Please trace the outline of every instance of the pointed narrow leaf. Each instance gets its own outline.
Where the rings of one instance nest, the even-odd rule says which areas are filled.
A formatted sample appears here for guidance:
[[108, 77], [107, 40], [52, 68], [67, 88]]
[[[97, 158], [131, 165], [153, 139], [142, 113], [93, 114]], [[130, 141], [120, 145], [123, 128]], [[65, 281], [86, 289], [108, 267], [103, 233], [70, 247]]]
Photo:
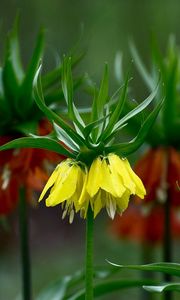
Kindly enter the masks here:
[[115, 130], [124, 123], [126, 122], [133, 117], [138, 114], [146, 108], [152, 101], [155, 97], [157, 93], [159, 86], [159, 81], [156, 87], [150, 95], [141, 103], [135, 108], [132, 110], [121, 119], [115, 124], [114, 129]]
[[88, 137], [92, 131], [94, 129], [100, 124], [101, 124], [112, 114], [110, 113], [105, 116], [96, 121], [89, 123], [84, 129], [83, 133], [85, 137]]
[[147, 70], [139, 55], [135, 46], [133, 42], [131, 40], [130, 43], [130, 47], [131, 53], [132, 55], [138, 70], [139, 70], [139, 72], [143, 79], [146, 83], [150, 90], [151, 92], [154, 88], [154, 81], [153, 79]]
[[119, 267], [121, 269], [130, 269], [146, 271], [160, 272], [180, 277], [180, 264], [176, 263], [163, 263], [165, 262], [160, 263], [156, 263], [141, 265], [119, 265], [115, 263], [113, 263], [109, 261], [106, 262], [110, 263], [113, 266]]
[[108, 67], [107, 62], [105, 65], [104, 74], [102, 79], [100, 88], [99, 93], [97, 97], [97, 110], [99, 117], [102, 117], [103, 115], [104, 107], [108, 98]]
[[69, 148], [73, 151], [77, 152], [79, 151], [79, 147], [67, 134], [64, 130], [55, 123], [54, 124], [53, 123], [54, 127], [58, 140], [59, 139], [61, 141]]
[[76, 143], [80, 146], [80, 145], [84, 145], [84, 142], [81, 136], [76, 133], [60, 116], [55, 113], [49, 108], [46, 105], [44, 101], [42, 90], [41, 80], [39, 76], [41, 66], [40, 66], [36, 73], [33, 84], [34, 86], [34, 97], [38, 106], [45, 114], [51, 122], [56, 122]]
[[160, 293], [166, 291], [175, 291], [180, 292], [180, 283], [163, 283], [165, 284], [155, 285], [150, 286], [152, 285], [146, 286], [145, 284], [143, 287], [146, 291], [151, 292], [156, 292]]
[[64, 300], [69, 288], [77, 285], [83, 281], [84, 277], [84, 272], [80, 271], [78, 271], [74, 274], [69, 276], [65, 276], [53, 282], [39, 294], [36, 300]]
[[33, 82], [35, 74], [39, 64], [40, 59], [42, 58], [42, 54], [44, 46], [44, 31], [42, 30], [39, 34], [33, 54], [24, 79], [20, 89], [17, 105], [17, 108], [22, 115], [23, 116], [27, 113], [32, 106], [33, 104], [33, 96], [32, 92], [33, 88]]
[[[56, 84], [60, 82], [62, 73], [62, 65], [59, 65], [59, 66], [46, 74], [42, 77], [42, 83], [43, 89], [47, 89], [46, 90], [50, 87], [51, 87]], [[74, 68], [77, 64], [84, 56], [84, 53], [79, 53], [81, 54], [74, 56], [76, 55], [71, 55], [72, 59], [72, 67]]]
[[62, 78], [61, 82], [62, 84], [62, 88], [64, 95], [68, 108], [68, 114], [69, 116], [78, 127], [82, 133], [84, 127], [84, 123], [79, 114], [77, 110], [73, 101], [73, 84], [71, 68], [71, 57], [64, 57], [62, 68]]
[[19, 21], [19, 15], [17, 15], [12, 29], [10, 33], [9, 34], [9, 49], [10, 57], [12, 65], [13, 68], [19, 82], [23, 79], [24, 75], [24, 73], [21, 60], [20, 57], [20, 50], [18, 37]]
[[60, 144], [56, 141], [52, 139], [45, 137], [37, 137], [39, 138], [31, 137], [23, 137], [25, 138], [20, 138], [9, 142], [0, 147], [0, 151], [2, 151], [15, 148], [36, 148], [49, 150], [68, 157], [74, 157], [73, 153], [72, 153], [66, 149]]
[[[142, 280], [144, 279], [131, 280], [127, 279], [122, 280], [114, 279], [112, 280], [104, 280], [103, 282], [97, 283], [94, 284], [94, 297], [97, 298], [101, 296], [109, 294], [113, 292], [123, 290], [121, 289], [126, 289], [138, 287], [142, 287], [145, 283], [146, 282], [150, 284], [156, 283], [154, 282], [156, 281], [146, 279]], [[65, 297], [65, 300], [84, 300], [85, 298], [85, 290], [83, 289], [81, 290], [69, 297]]]
[[[105, 105], [108, 97], [108, 67], [106, 63], [105, 66], [103, 77], [101, 83], [99, 91], [95, 85], [93, 86], [94, 96], [92, 108], [91, 120], [92, 122], [98, 119], [98, 117], [102, 117], [104, 108]], [[92, 85], [92, 82], [91, 83]]]
[[130, 154], [138, 149], [143, 143], [146, 137], [154, 123], [155, 120], [163, 104], [163, 99], [149, 115], [144, 122], [141, 127], [136, 137], [132, 140], [130, 142], [117, 144], [112, 146], [106, 147], [106, 151], [109, 152], [114, 152], [119, 155], [123, 155], [125, 156]]
[[120, 95], [118, 99], [117, 104], [111, 116], [108, 124], [104, 132], [101, 137], [103, 139], [105, 139], [111, 132], [114, 126], [114, 124], [116, 124], [119, 119], [123, 109], [126, 98], [127, 89], [129, 80], [129, 74], [127, 74], [126, 80], [121, 94]]
[[168, 72], [167, 76], [166, 77], [167, 80], [165, 84], [166, 90], [165, 100], [164, 103], [163, 116], [164, 126], [168, 139], [171, 139], [172, 131], [174, 122], [177, 110], [178, 104], [177, 98], [178, 100], [177, 93], [177, 87], [176, 83], [177, 77], [179, 71], [178, 68], [178, 64], [179, 62], [177, 58], [175, 58], [172, 64], [171, 68]]
[[7, 38], [5, 58], [4, 65], [2, 71], [2, 80], [4, 91], [4, 95], [6, 99], [7, 105], [10, 112], [13, 111], [14, 115], [16, 111], [16, 107], [15, 105], [18, 92], [20, 83], [19, 82], [18, 78], [13, 65], [12, 58], [12, 50], [10, 46], [10, 36], [7, 37]]
[[[105, 64], [104, 72], [99, 91], [98, 91], [96, 87], [94, 85], [94, 97], [93, 101], [91, 117], [91, 121], [93, 122], [104, 116], [104, 110], [106, 103], [108, 99], [108, 66], [109, 65]], [[92, 136], [93, 140], [96, 140], [98, 136], [102, 130], [102, 125], [100, 126], [94, 130]]]

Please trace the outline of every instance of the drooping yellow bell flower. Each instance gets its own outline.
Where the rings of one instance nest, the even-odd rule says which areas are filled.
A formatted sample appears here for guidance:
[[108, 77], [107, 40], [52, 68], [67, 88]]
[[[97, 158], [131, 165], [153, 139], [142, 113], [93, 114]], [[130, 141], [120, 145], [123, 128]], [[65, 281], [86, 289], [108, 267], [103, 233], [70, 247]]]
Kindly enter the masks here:
[[62, 205], [63, 213], [62, 218], [65, 218], [66, 215], [69, 215], [69, 222], [72, 223], [74, 216], [74, 211], [78, 212], [81, 208], [86, 206], [78, 203], [83, 202], [88, 199], [88, 195], [86, 191], [87, 173], [87, 167], [81, 163], [81, 164], [72, 159], [67, 159], [60, 163], [56, 168], [50, 177], [40, 196], [39, 201], [46, 197], [46, 193], [50, 190], [49, 195], [46, 199], [46, 206], [54, 206], [60, 204]]
[[118, 156], [114, 154], [109, 154], [106, 156], [98, 156], [92, 163], [88, 171], [87, 166], [84, 164], [73, 159], [67, 159], [59, 164], [54, 171], [48, 181], [40, 197], [39, 201], [46, 197], [46, 193], [50, 190], [49, 196], [46, 199], [46, 206], [54, 206], [60, 204], [62, 205], [63, 212], [62, 219], [68, 214], [70, 223], [73, 221], [74, 216], [74, 212], [80, 212], [81, 217], [86, 218], [89, 203], [94, 213], [95, 218], [102, 208], [105, 207], [109, 216], [113, 219], [116, 212], [121, 213], [127, 208], [130, 196], [133, 195], [137, 195], [141, 198], [144, 198], [146, 191], [139, 177], [133, 172], [127, 159], [122, 159]]
[[[127, 159], [122, 159], [118, 156], [112, 153], [105, 156], [100, 156], [95, 159], [92, 164], [89, 171], [86, 189], [90, 197], [90, 201], [92, 209], [94, 212], [94, 218], [98, 214], [103, 207], [106, 207], [107, 212], [109, 216], [113, 219], [116, 212], [121, 213], [127, 208], [130, 196], [133, 195], [137, 195], [141, 198], [144, 198], [146, 192], [144, 187], [140, 179], [133, 171]], [[86, 198], [81, 198], [78, 204], [82, 205]]]

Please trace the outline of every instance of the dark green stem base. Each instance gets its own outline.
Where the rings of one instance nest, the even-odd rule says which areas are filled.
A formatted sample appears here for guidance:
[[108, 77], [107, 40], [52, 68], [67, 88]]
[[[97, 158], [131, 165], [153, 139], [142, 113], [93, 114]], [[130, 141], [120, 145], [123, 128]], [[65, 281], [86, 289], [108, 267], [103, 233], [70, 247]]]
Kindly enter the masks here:
[[88, 300], [93, 300], [93, 272], [94, 274], [93, 267], [93, 231], [94, 223], [93, 212], [90, 206], [89, 206], [87, 214], [86, 227], [86, 272], [85, 276], [86, 286], [86, 294], [85, 299]]
[[27, 209], [25, 195], [25, 189], [21, 187], [20, 191], [19, 208], [19, 222], [20, 240], [21, 254], [22, 274], [22, 286], [23, 300], [31, 300], [31, 272], [30, 263], [29, 242], [29, 233], [28, 226]]

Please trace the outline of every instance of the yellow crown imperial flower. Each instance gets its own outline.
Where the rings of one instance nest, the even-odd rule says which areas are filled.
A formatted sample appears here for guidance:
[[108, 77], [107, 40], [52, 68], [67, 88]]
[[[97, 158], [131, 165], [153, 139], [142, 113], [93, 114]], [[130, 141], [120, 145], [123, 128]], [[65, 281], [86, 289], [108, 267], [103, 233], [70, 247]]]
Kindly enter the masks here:
[[74, 211], [80, 211], [82, 217], [86, 218], [89, 202], [94, 213], [95, 218], [103, 207], [106, 207], [108, 215], [113, 219], [116, 212], [121, 213], [127, 208], [130, 196], [135, 194], [142, 198], [144, 198], [146, 191], [139, 177], [133, 172], [127, 159], [122, 159], [118, 156], [112, 153], [105, 156], [98, 156], [92, 163], [88, 172], [86, 165], [76, 161], [73, 159], [68, 159], [60, 163], [56, 168], [50, 177], [40, 196], [39, 202], [45, 197], [50, 188], [49, 196], [46, 199], [46, 205], [51, 207], [62, 203], [63, 212], [62, 219], [68, 214], [70, 223], [72, 223], [74, 216]]
[[[127, 208], [130, 196], [131, 195], [137, 195], [141, 198], [144, 198], [146, 192], [144, 187], [140, 179], [133, 171], [127, 159], [122, 159], [118, 156], [112, 153], [105, 156], [100, 156], [95, 159], [92, 164], [89, 171], [86, 189], [90, 197], [90, 201], [92, 209], [94, 213], [94, 218], [98, 214], [103, 207], [106, 207], [107, 212], [109, 216], [113, 219], [116, 212], [121, 213]], [[81, 198], [80, 205], [87, 199]]]
[[50, 177], [41, 194], [39, 200], [40, 202], [44, 198], [49, 190], [50, 189], [49, 195], [46, 199], [46, 206], [54, 206], [60, 204], [62, 204], [63, 213], [62, 218], [64, 219], [67, 214], [69, 215], [69, 222], [72, 223], [74, 218], [74, 211], [78, 212], [81, 207], [79, 203], [82, 202], [84, 203], [84, 199], [88, 200], [87, 199], [87, 194], [85, 188], [87, 180], [87, 167], [83, 164], [72, 159], [67, 159], [60, 163], [56, 168]]

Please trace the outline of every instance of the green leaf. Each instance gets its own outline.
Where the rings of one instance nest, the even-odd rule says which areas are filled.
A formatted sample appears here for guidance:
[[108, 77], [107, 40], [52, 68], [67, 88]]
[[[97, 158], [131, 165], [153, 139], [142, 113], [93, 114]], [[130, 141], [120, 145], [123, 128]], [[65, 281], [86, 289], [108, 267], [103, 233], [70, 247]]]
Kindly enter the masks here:
[[119, 119], [123, 109], [126, 98], [127, 89], [129, 80], [129, 74], [127, 74], [126, 80], [121, 94], [120, 95], [118, 99], [117, 104], [111, 116], [107, 126], [104, 132], [101, 136], [102, 141], [103, 140], [111, 133], [114, 126]]
[[101, 83], [100, 89], [99, 92], [95, 86], [93, 87], [94, 93], [94, 98], [93, 102], [91, 118], [92, 122], [98, 119], [98, 117], [102, 117], [103, 115], [104, 106], [107, 100], [108, 96], [108, 67], [106, 63], [105, 66], [103, 77]]
[[7, 44], [8, 50], [5, 50], [9, 52], [9, 57], [11, 61], [13, 70], [16, 75], [18, 81], [21, 82], [24, 76], [24, 72], [20, 56], [20, 50], [18, 37], [19, 23], [19, 15], [17, 15], [12, 29], [9, 34], [8, 39], [8, 46]]
[[[42, 77], [42, 83], [43, 89], [47, 89], [60, 82], [61, 78], [62, 70], [62, 65], [59, 66], [46, 74]], [[77, 64], [80, 60], [81, 61], [84, 56], [84, 53], [79, 53], [81, 54], [74, 56], [76, 55], [71, 55], [72, 59], [72, 67], [74, 68]]]
[[5, 51], [5, 56], [3, 69], [2, 74], [2, 80], [4, 89], [4, 93], [6, 100], [6, 106], [7, 106], [9, 110], [9, 114], [13, 112], [13, 115], [17, 114], [16, 113], [16, 103], [20, 84], [24, 76], [24, 72], [22, 68], [20, 57], [19, 45], [18, 34], [18, 29], [19, 17], [17, 16], [12, 29], [9, 33], [7, 37]]
[[4, 94], [2, 78], [2, 68], [0, 68], [0, 123], [1, 125], [6, 124], [7, 124], [11, 115], [11, 111], [10, 110]]
[[129, 142], [125, 143], [116, 144], [112, 146], [106, 147], [106, 150], [108, 153], [113, 152], [121, 156], [125, 156], [130, 154], [137, 150], [143, 143], [144, 142], [146, 137], [154, 123], [161, 108], [163, 104], [163, 100], [159, 102], [159, 103], [152, 112], [151, 112], [142, 125], [137, 135], [134, 139]]
[[90, 123], [85, 127], [83, 133], [86, 138], [89, 136], [93, 129], [95, 129], [98, 125], [103, 123], [111, 114], [112, 113], [108, 113], [107, 115], [101, 118], [100, 119]]
[[[155, 283], [153, 282], [156, 282], [151, 280], [146, 279], [142, 280], [141, 279], [133, 280], [127, 280], [129, 279], [121, 280], [116, 279], [112, 280], [104, 280], [103, 282], [97, 283], [94, 284], [94, 297], [97, 298], [101, 296], [106, 295], [113, 292], [123, 290], [121, 289], [126, 289], [138, 287], [142, 287], [142, 285]], [[82, 289], [75, 294], [69, 297], [65, 297], [65, 300], [84, 300], [85, 298], [85, 291], [86, 290]]]
[[69, 148], [73, 151], [77, 153], [79, 152], [79, 147], [67, 134], [64, 130], [55, 123], [53, 123], [56, 134], [58, 139], [61, 141]]
[[152, 77], [147, 70], [141, 59], [133, 42], [131, 41], [129, 42], [130, 46], [131, 53], [135, 62], [137, 68], [143, 79], [146, 83], [150, 90], [151, 92], [154, 88], [154, 81]]
[[132, 110], [116, 123], [113, 129], [113, 131], [117, 130], [118, 128], [122, 126], [122, 124], [126, 122], [133, 117], [138, 114], [146, 108], [152, 101], [156, 95], [159, 87], [159, 81], [156, 87], [152, 93], [141, 103], [135, 108]]
[[40, 66], [36, 73], [34, 80], [34, 97], [38, 106], [45, 114], [52, 123], [54, 122], [58, 124], [70, 137], [74, 142], [80, 146], [85, 146], [83, 138], [74, 131], [60, 116], [55, 113], [49, 108], [46, 105], [43, 96], [42, 89], [41, 80], [39, 76], [41, 66]]
[[172, 64], [171, 68], [168, 72], [167, 77], [166, 75], [165, 89], [166, 89], [165, 93], [165, 97], [163, 113], [163, 118], [164, 126], [166, 133], [168, 139], [171, 140], [172, 130], [175, 118], [177, 108], [176, 104], [177, 98], [177, 91], [176, 93], [177, 85], [177, 78], [178, 66], [178, 62], [177, 58], [175, 58]]
[[49, 150], [65, 156], [74, 158], [74, 154], [70, 152], [66, 149], [60, 144], [56, 141], [50, 138], [44, 137], [25, 137], [14, 140], [13, 140], [1, 146], [0, 147], [0, 151], [2, 151], [15, 148], [36, 148]]
[[97, 98], [97, 112], [99, 117], [102, 117], [103, 115], [104, 107], [107, 101], [108, 97], [108, 67], [107, 62], [105, 65], [103, 77], [101, 83], [99, 92]]
[[11, 49], [9, 45], [10, 42], [9, 41], [10, 37], [8, 37], [7, 40], [7, 46], [4, 64], [2, 71], [2, 80], [4, 91], [4, 96], [6, 99], [7, 106], [10, 113], [15, 113], [16, 106], [15, 105], [17, 98], [19, 88], [20, 84], [18, 81], [17, 75], [15, 72], [14, 67], [12, 61]]
[[[91, 117], [91, 121], [93, 122], [104, 116], [104, 111], [105, 105], [108, 99], [108, 66], [109, 65], [105, 64], [104, 72], [99, 91], [98, 91], [96, 87], [94, 85], [94, 97], [93, 101]], [[95, 129], [92, 136], [93, 140], [96, 140], [98, 135], [101, 131], [102, 130], [102, 126], [99, 126], [101, 127]]]
[[180, 292], [180, 283], [163, 283], [165, 284], [155, 285], [151, 286], [151, 285], [146, 286], [145, 284], [143, 287], [144, 289], [149, 292], [155, 292], [160, 293], [166, 291], [175, 291]]
[[64, 298], [67, 292], [68, 288], [79, 283], [84, 277], [84, 273], [81, 272], [83, 271], [79, 271], [74, 274], [70, 276], [66, 276], [57, 280], [49, 285], [49, 286], [40, 293], [36, 299], [37, 300], [64, 300]]
[[34, 101], [32, 93], [33, 89], [33, 82], [35, 74], [39, 64], [40, 59], [42, 58], [42, 54], [44, 46], [44, 31], [42, 30], [39, 34], [33, 54], [29, 65], [27, 70], [26, 75], [20, 88], [17, 104], [17, 110], [18, 108], [20, 114], [25, 117], [25, 116], [28, 112], [32, 106]]
[[156, 263], [141, 265], [119, 265], [115, 263], [108, 261], [108, 263], [109, 263], [113, 266], [119, 267], [121, 269], [128, 269], [135, 270], [148, 271], [159, 272], [169, 274], [171, 275], [180, 277], [180, 264], [176, 263], [168, 263], [164, 262], [160, 263]]
[[77, 110], [73, 101], [73, 82], [71, 68], [71, 57], [64, 57], [63, 61], [62, 70], [62, 78], [61, 82], [62, 84], [62, 88], [64, 95], [68, 108], [68, 114], [69, 116], [78, 127], [82, 133], [84, 128], [84, 123], [79, 114]]

